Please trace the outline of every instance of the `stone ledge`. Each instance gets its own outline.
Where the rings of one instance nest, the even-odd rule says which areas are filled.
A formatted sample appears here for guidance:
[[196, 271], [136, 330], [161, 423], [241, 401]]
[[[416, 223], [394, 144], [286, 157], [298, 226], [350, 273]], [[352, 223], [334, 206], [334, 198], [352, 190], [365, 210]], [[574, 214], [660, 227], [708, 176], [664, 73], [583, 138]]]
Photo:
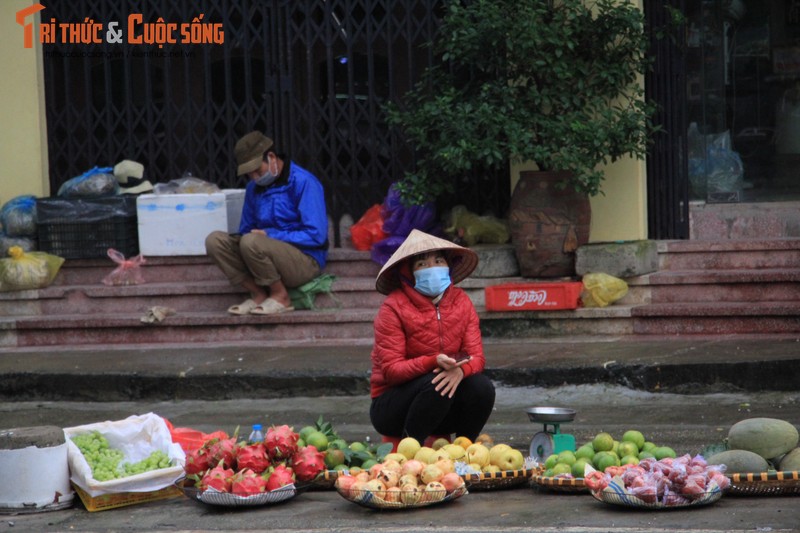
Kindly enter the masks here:
[[597, 243], [589, 244], [579, 247], [576, 253], [576, 271], [578, 275], [582, 276], [588, 273], [605, 273], [620, 278], [627, 278], [647, 274], [658, 270], [658, 245], [656, 241], [650, 240], [640, 240], [608, 243]]

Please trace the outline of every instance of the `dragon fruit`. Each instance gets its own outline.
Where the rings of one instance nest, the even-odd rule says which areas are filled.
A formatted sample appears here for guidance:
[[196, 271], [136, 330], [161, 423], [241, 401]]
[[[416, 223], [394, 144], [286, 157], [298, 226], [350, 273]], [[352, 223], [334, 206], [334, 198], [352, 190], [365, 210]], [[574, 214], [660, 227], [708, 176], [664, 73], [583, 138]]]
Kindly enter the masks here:
[[232, 436], [234, 437], [213, 440], [206, 443], [211, 464], [218, 464], [221, 460], [226, 468], [237, 469], [236, 459], [237, 449], [237, 435]]
[[298, 449], [298, 442], [299, 436], [289, 425], [282, 425], [280, 426], [273, 426], [268, 429], [264, 440], [268, 454], [271, 460], [276, 461], [280, 461], [290, 459]]
[[314, 445], [309, 445], [299, 449], [292, 457], [291, 465], [297, 479], [301, 481], [308, 481], [313, 479], [321, 472], [325, 469], [324, 454], [318, 451]]
[[239, 495], [246, 496], [265, 492], [267, 483], [265, 479], [251, 469], [246, 468], [235, 473], [231, 481], [231, 493]]
[[285, 466], [285, 465], [280, 464], [270, 469], [266, 484], [266, 489], [268, 492], [294, 483], [295, 479], [295, 475], [291, 468]]
[[265, 445], [261, 442], [256, 444], [243, 444], [238, 447], [236, 458], [237, 466], [240, 470], [249, 469], [257, 474], [261, 474], [271, 465], [267, 454]]
[[211, 458], [204, 447], [199, 449], [187, 451], [184, 469], [187, 476], [192, 475], [199, 474], [210, 468], [211, 464]]
[[225, 468], [221, 462], [217, 466], [207, 471], [203, 476], [198, 487], [202, 491], [210, 488], [214, 488], [220, 492], [230, 492], [231, 486], [231, 480], [235, 474], [233, 470]]

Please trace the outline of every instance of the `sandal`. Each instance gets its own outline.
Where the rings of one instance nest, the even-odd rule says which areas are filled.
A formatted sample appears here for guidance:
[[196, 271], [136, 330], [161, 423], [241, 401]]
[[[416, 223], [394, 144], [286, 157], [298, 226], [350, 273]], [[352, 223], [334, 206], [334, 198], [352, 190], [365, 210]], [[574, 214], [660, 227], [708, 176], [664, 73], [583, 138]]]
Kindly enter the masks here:
[[294, 311], [294, 307], [290, 306], [286, 306], [271, 298], [269, 298], [260, 304], [254, 307], [250, 310], [250, 314], [259, 315], [268, 315]]
[[253, 299], [248, 299], [243, 302], [239, 304], [229, 307], [227, 311], [231, 314], [236, 315], [246, 315], [250, 313], [258, 305]]

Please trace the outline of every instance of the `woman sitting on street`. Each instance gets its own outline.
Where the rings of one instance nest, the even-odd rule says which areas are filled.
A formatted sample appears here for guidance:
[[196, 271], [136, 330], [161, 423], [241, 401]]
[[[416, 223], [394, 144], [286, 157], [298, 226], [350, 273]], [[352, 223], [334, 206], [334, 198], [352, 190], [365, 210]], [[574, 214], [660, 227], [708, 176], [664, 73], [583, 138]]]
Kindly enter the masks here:
[[371, 392], [372, 399], [370, 413], [372, 424], [380, 434], [397, 439], [410, 436], [422, 443], [431, 435], [448, 435], [465, 436], [473, 441], [481, 432], [494, 407], [495, 391], [492, 382], [483, 372], [485, 363], [478, 317], [472, 302], [463, 290], [453, 285], [467, 277], [477, 265], [477, 255], [471, 250], [414, 229], [409, 236], [382, 268], [376, 280], [376, 290], [388, 296], [381, 306], [374, 322], [374, 345], [372, 353]]

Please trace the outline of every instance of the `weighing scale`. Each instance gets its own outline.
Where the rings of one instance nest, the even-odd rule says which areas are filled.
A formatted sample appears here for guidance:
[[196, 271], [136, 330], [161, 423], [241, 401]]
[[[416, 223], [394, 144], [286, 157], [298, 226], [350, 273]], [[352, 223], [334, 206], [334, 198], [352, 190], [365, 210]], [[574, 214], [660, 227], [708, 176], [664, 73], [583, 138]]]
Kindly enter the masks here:
[[573, 421], [576, 414], [574, 409], [554, 407], [531, 407], [526, 410], [530, 421], [536, 423], [542, 423], [544, 427], [543, 431], [536, 433], [531, 440], [529, 454], [539, 463], [543, 463], [550, 455], [559, 453], [567, 450], [576, 451], [574, 435], [560, 433], [560, 424]]

